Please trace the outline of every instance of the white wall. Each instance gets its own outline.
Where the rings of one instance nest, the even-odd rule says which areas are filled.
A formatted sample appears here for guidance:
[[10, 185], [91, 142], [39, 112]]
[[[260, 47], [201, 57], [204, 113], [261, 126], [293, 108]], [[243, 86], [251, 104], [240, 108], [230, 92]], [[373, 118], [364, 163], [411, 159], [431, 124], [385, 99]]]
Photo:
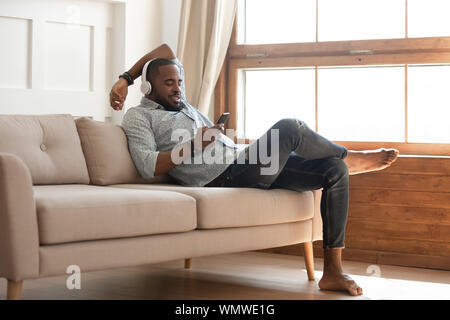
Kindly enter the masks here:
[[[127, 70], [133, 66], [141, 57], [161, 44], [166, 43], [176, 51], [177, 47], [181, 5], [182, 0], [128, 0], [126, 4], [125, 31], [125, 40], [126, 44], [125, 55], [125, 65], [123, 71]], [[122, 117], [128, 108], [138, 105], [142, 96], [139, 88], [141, 79], [137, 79], [134, 86], [129, 87], [128, 95], [124, 109], [120, 112], [112, 111], [113, 123], [120, 123]]]
[[[168, 44], [177, 52], [177, 47], [179, 28], [181, 8], [182, 0], [163, 0], [161, 28], [162, 32], [162, 41]], [[211, 106], [210, 111], [208, 115], [209, 119], [214, 120], [214, 95], [211, 101]]]
[[[107, 120], [112, 116], [113, 122], [120, 123], [121, 115], [115, 112], [109, 107], [109, 92], [112, 84], [118, 79], [118, 75], [132, 66], [139, 58], [159, 45], [162, 41], [162, 20], [163, 0], [100, 0], [96, 1], [80, 0], [0, 0], [0, 42], [9, 44], [0, 53], [0, 93], [2, 97], [0, 104], [0, 114], [12, 114], [70, 113], [75, 116], [90, 116], [97, 120]], [[138, 105], [141, 95], [137, 86], [132, 86], [129, 91], [127, 105]]]
[[[161, 44], [162, 39], [161, 24], [162, 0], [128, 0], [126, 6], [125, 47], [125, 58], [126, 70], [130, 69], [141, 57]], [[129, 95], [127, 99], [126, 107], [135, 106], [139, 104], [142, 95], [139, 89], [140, 80], [137, 80], [133, 86], [129, 87]]]
[[[0, 0], [0, 14], [2, 26], [0, 39], [9, 45], [0, 51], [0, 92], [2, 96], [0, 103], [0, 113], [38, 114], [43, 113], [70, 113], [76, 116], [90, 116], [98, 120], [105, 120], [120, 124], [124, 112], [130, 107], [138, 105], [142, 96], [139, 90], [140, 80], [136, 80], [135, 85], [130, 87], [124, 110], [120, 112], [114, 111], [109, 107], [109, 90], [120, 74], [131, 67], [138, 59], [161, 44], [166, 42], [177, 52], [178, 33], [182, 0], [99, 0], [95, 1], [81, 0]], [[60, 67], [67, 64], [64, 58], [68, 55], [72, 57], [67, 67]], [[70, 26], [48, 23], [47, 21], [59, 21]], [[67, 77], [57, 76], [63, 71], [73, 76]], [[51, 32], [52, 38], [45, 36]], [[85, 51], [76, 52], [72, 48]], [[209, 117], [213, 118], [212, 108]]]
[[173, 48], [176, 53], [177, 51], [177, 47], [179, 28], [181, 8], [182, 0], [163, 0], [162, 21], [161, 27], [162, 33], [162, 40]]

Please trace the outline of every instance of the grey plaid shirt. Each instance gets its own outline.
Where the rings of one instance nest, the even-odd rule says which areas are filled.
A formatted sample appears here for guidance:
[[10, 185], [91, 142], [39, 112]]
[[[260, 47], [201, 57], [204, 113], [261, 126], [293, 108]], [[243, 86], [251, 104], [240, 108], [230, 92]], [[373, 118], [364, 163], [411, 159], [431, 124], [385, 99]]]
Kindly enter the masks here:
[[[177, 145], [193, 138], [197, 129], [203, 126], [214, 126], [212, 122], [195, 108], [182, 99], [183, 108], [179, 111], [167, 111], [164, 107], [153, 101], [143, 97], [139, 106], [130, 108], [126, 113], [121, 124], [127, 137], [130, 153], [138, 171], [145, 178], [153, 178], [157, 159], [159, 151], [170, 151]], [[203, 186], [215, 179], [233, 162], [243, 149], [224, 134], [220, 134], [219, 138], [202, 152], [215, 157], [216, 161], [205, 161], [201, 153], [196, 154], [194, 158], [184, 162], [172, 169], [167, 173], [181, 184], [187, 186]], [[178, 139], [173, 139], [173, 135], [178, 136]], [[185, 133], [182, 137], [179, 132]]]

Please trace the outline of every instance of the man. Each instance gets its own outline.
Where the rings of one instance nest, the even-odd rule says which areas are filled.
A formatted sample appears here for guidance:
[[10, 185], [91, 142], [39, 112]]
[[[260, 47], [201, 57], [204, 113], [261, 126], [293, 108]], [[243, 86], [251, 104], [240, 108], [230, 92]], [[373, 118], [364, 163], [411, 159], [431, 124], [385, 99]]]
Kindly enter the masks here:
[[[349, 175], [378, 170], [388, 167], [397, 159], [398, 151], [394, 149], [384, 149], [361, 151], [353, 151], [332, 142], [312, 131], [303, 121], [296, 119], [283, 119], [274, 124], [262, 137], [242, 150], [238, 150], [231, 139], [223, 134], [223, 125], [215, 125], [196, 109], [187, 103], [184, 97], [183, 69], [172, 50], [166, 45], [162, 45], [143, 57], [114, 84], [110, 94], [111, 106], [116, 110], [122, 110], [128, 87], [140, 75], [145, 64], [151, 61], [146, 74], [153, 88], [141, 99], [141, 105], [131, 109], [125, 114], [122, 125], [128, 140], [130, 152], [138, 170], [145, 179], [167, 173], [181, 183], [188, 186], [253, 187], [266, 189], [282, 188], [300, 191], [323, 188], [321, 203], [321, 212], [323, 224], [324, 268], [323, 276], [319, 283], [320, 289], [346, 291], [352, 295], [362, 295], [362, 289], [349, 277], [343, 273], [341, 260], [348, 209]], [[231, 156], [232, 161], [217, 161], [210, 163], [191, 161], [200, 153], [210, 153], [212, 149], [216, 152], [215, 159], [227, 159]], [[278, 167], [266, 174], [261, 173], [271, 165], [266, 162], [261, 151], [264, 147], [273, 160], [277, 161]], [[175, 130], [182, 130], [188, 134], [181, 135], [182, 139], [173, 139]], [[203, 140], [207, 134], [212, 138]]]

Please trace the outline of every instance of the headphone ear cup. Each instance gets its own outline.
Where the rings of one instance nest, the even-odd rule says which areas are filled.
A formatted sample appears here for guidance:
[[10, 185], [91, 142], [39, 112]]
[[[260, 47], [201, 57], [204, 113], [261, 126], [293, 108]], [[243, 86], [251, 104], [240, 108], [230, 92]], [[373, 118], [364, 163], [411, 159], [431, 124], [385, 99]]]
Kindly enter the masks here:
[[146, 63], [143, 68], [141, 78], [141, 92], [145, 95], [150, 94], [152, 90], [152, 87], [150, 82], [146, 79], [147, 71], [148, 68], [150, 64], [154, 59], [151, 60], [147, 62]]
[[152, 90], [152, 87], [150, 82], [148, 81], [146, 81], [141, 83], [141, 88], [140, 88], [142, 93], [145, 95], [150, 94]]

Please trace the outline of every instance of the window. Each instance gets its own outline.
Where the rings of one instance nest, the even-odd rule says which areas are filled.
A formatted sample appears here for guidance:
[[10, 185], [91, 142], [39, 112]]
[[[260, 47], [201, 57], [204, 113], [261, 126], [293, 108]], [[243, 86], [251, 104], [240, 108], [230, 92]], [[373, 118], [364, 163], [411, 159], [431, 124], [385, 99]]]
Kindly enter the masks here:
[[442, 66], [408, 66], [408, 121], [409, 141], [414, 142], [421, 142], [450, 143], [450, 65]]
[[329, 139], [343, 141], [387, 141], [401, 142], [405, 140], [404, 121], [404, 67], [347, 67], [343, 68], [318, 68], [318, 99], [319, 103], [318, 114], [318, 132]]
[[318, 3], [318, 41], [325, 41], [350, 40], [375, 39], [402, 38], [405, 34], [405, 25], [404, 21], [405, 13], [405, 0], [400, 0], [320, 0]]
[[450, 36], [450, 20], [448, 15], [450, 11], [450, 1], [446, 0], [408, 0], [408, 30], [409, 37], [429, 37]]
[[250, 44], [279, 43], [304, 42], [314, 42], [316, 31], [316, 0], [278, 0], [274, 6], [274, 0], [247, 0], [239, 2], [239, 13], [243, 23], [240, 26], [240, 36], [238, 40], [239, 43]]
[[221, 75], [216, 96], [216, 116], [225, 111], [232, 113], [227, 127], [236, 129], [239, 138], [257, 139], [274, 123], [281, 118], [294, 117], [303, 120], [312, 128], [329, 139], [348, 147], [375, 148], [388, 145], [397, 148], [404, 154], [450, 155], [450, 49], [450, 21], [446, 14], [450, 9], [450, 1], [446, 0], [240, 0], [236, 22], [224, 70]]
[[239, 129], [243, 130], [247, 138], [258, 139], [272, 125], [278, 120], [284, 118], [296, 118], [301, 119], [314, 128], [315, 122], [315, 115], [314, 111], [315, 99], [315, 92], [314, 83], [315, 72], [313, 68], [306, 68], [304, 69], [276, 70], [249, 70], [244, 72], [245, 80], [245, 100], [244, 119], [243, 126]]

